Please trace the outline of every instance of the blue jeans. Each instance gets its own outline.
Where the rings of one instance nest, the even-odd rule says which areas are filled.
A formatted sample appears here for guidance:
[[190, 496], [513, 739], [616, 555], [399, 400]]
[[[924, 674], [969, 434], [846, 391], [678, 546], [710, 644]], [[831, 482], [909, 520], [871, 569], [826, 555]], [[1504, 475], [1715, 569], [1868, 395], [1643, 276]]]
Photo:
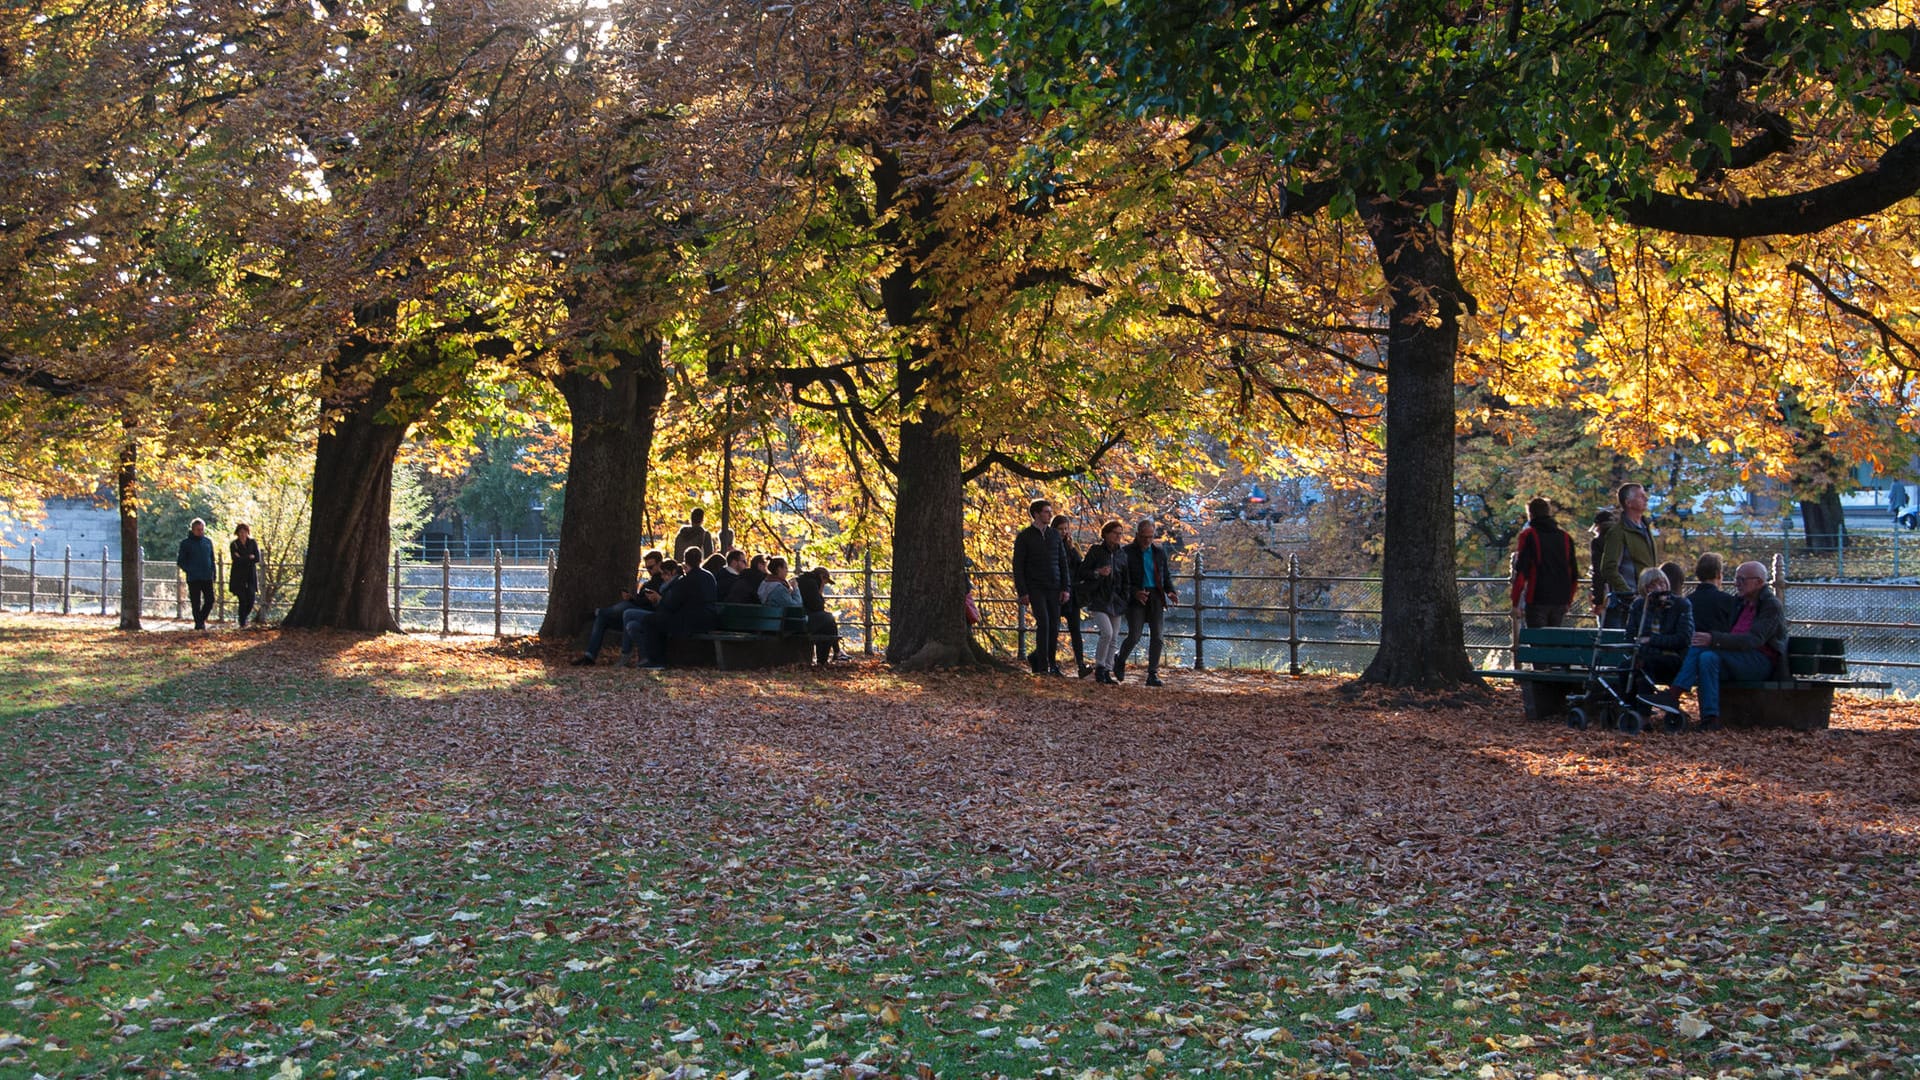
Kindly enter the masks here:
[[603, 645], [604, 638], [609, 630], [623, 627], [623, 618], [626, 612], [634, 609], [637, 605], [630, 601], [622, 601], [595, 611], [593, 627], [585, 649], [585, 655], [591, 658], [596, 658]]
[[1697, 689], [1700, 718], [1720, 716], [1720, 685], [1723, 679], [1730, 681], [1746, 681], [1763, 680], [1773, 671], [1773, 660], [1762, 651], [1724, 651], [1709, 647], [1691, 646], [1685, 656], [1678, 674], [1670, 685], [1676, 693], [1691, 688]]

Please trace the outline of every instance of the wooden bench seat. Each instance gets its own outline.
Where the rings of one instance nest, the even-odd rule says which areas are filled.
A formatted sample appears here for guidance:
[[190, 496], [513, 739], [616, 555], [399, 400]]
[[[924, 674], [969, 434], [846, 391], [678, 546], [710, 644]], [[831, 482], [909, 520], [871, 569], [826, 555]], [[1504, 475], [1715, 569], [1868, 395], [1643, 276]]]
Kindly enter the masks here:
[[[1722, 720], [1732, 726], [1785, 727], [1801, 730], [1823, 729], [1829, 725], [1834, 692], [1840, 689], [1888, 689], [1890, 682], [1849, 677], [1843, 638], [1791, 637], [1787, 643], [1785, 670], [1772, 679], [1721, 683]], [[1515, 650], [1516, 670], [1481, 670], [1482, 677], [1512, 679], [1522, 691], [1524, 716], [1531, 721], [1567, 716], [1567, 698], [1586, 683], [1595, 668], [1596, 642], [1601, 666], [1606, 668], [1607, 653], [1617, 653], [1624, 659], [1630, 648], [1624, 630], [1561, 627], [1521, 629]]]
[[[721, 670], [743, 670], [805, 663], [810, 659], [813, 639], [807, 632], [805, 610], [801, 607], [722, 603], [713, 606], [716, 620], [713, 630], [684, 639], [692, 646], [711, 646], [711, 662]], [[674, 652], [674, 659], [692, 656], [696, 651], [704, 653], [704, 648], [689, 648]]]

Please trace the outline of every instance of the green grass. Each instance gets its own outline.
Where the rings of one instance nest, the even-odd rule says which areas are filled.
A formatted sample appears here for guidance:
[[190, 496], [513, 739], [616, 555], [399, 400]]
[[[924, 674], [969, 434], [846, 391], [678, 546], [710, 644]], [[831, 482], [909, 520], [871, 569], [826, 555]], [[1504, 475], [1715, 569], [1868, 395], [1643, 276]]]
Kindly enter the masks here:
[[[840, 682], [792, 673], [644, 681], [432, 646], [307, 639], [115, 642], [111, 634], [15, 622], [0, 626], [0, 862], [14, 860], [0, 896], [6, 994], [0, 997], [0, 1075], [480, 1076], [751, 1076], [1608, 1075], [1907, 1074], [1918, 1064], [1912, 854], [1903, 840], [1833, 868], [1787, 867], [1771, 887], [1677, 856], [1712, 837], [1602, 824], [1472, 843], [1430, 838], [1432, 874], [1386, 865], [1409, 829], [1374, 806], [1339, 807], [1337, 784], [1313, 814], [1262, 817], [1259, 831], [1234, 833], [1248, 812], [1151, 782], [1065, 809], [983, 769], [913, 785], [878, 781], [940, 751], [930, 740], [1013, 739], [983, 761], [1021, 753], [1038, 709], [1123, 698], [1041, 697], [1018, 680], [941, 686], [874, 671]], [[1077, 838], [1041, 854], [1045, 833], [984, 826], [1005, 800]], [[1302, 725], [1292, 752], [1330, 754], [1325, 724]], [[1088, 745], [1063, 731], [1050, 750], [1068, 763]], [[1321, 829], [1317, 860], [1288, 854]], [[1222, 695], [1218, 708], [1273, 709]]]

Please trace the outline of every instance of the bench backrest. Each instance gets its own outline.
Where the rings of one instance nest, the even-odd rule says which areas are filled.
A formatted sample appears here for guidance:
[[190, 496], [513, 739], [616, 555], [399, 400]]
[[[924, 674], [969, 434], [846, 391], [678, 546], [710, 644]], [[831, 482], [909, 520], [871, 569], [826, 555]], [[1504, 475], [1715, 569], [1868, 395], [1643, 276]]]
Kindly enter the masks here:
[[1604, 643], [1621, 643], [1628, 639], [1623, 629], [1597, 629], [1574, 627], [1521, 628], [1515, 653], [1515, 664], [1584, 666], [1592, 662], [1595, 640]]
[[755, 604], [721, 603], [712, 606], [716, 615], [716, 630], [731, 632], [794, 633], [803, 632], [805, 624], [805, 610], [798, 606], [771, 606]]
[[1788, 639], [1786, 652], [1788, 673], [1795, 677], [1818, 675], [1846, 675], [1848, 671], [1845, 655], [1845, 639], [1795, 636]]

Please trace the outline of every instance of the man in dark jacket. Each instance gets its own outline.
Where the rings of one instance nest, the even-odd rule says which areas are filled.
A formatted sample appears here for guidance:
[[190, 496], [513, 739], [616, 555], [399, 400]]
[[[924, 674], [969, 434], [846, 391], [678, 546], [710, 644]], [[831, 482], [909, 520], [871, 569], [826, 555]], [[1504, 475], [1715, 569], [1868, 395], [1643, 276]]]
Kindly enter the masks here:
[[1528, 504], [1528, 523], [1517, 538], [1512, 574], [1511, 599], [1514, 617], [1523, 620], [1528, 628], [1561, 626], [1577, 593], [1580, 575], [1573, 539], [1555, 522], [1551, 503], [1546, 498], [1533, 498]]
[[1745, 562], [1736, 569], [1735, 586], [1740, 603], [1731, 627], [1725, 632], [1697, 632], [1669, 691], [1642, 697], [1642, 703], [1666, 713], [1680, 714], [1678, 695], [1687, 689], [1696, 689], [1700, 712], [1700, 730], [1717, 730], [1720, 726], [1720, 684], [1724, 681], [1750, 681], [1766, 679], [1785, 650], [1786, 626], [1782, 606], [1768, 585], [1767, 569], [1758, 562]]
[[716, 621], [713, 606], [717, 601], [717, 584], [713, 575], [700, 564], [704, 554], [698, 547], [688, 547], [679, 574], [660, 595], [654, 610], [645, 614], [639, 623], [645, 644], [646, 660], [641, 666], [648, 669], [664, 669], [670, 638], [691, 636], [711, 630]]
[[1147, 687], [1163, 686], [1158, 674], [1163, 648], [1163, 627], [1165, 607], [1177, 602], [1167, 550], [1156, 543], [1157, 527], [1151, 519], [1137, 522], [1133, 541], [1124, 548], [1128, 567], [1127, 578], [1133, 589], [1127, 609], [1128, 634], [1121, 644], [1114, 663], [1113, 674], [1116, 682], [1124, 681], [1124, 665], [1145, 626], [1149, 631]]
[[1700, 556], [1696, 562], [1695, 576], [1698, 583], [1688, 598], [1693, 610], [1695, 632], [1721, 633], [1730, 629], [1740, 604], [1739, 598], [1720, 589], [1723, 572], [1723, 557], [1717, 553], [1709, 552]]
[[1070, 571], [1061, 537], [1052, 527], [1053, 509], [1049, 500], [1038, 500], [1030, 504], [1031, 524], [1017, 534], [1013, 548], [1012, 569], [1018, 604], [1032, 608], [1037, 643], [1028, 658], [1032, 674], [1043, 675], [1055, 672], [1059, 625], [1063, 606], [1069, 597]]
[[[1065, 515], [1055, 515], [1050, 526], [1059, 536], [1067, 559], [1068, 575], [1066, 582], [1069, 592], [1068, 598], [1063, 604], [1062, 611], [1078, 677], [1085, 678], [1094, 670], [1086, 663], [1082, 629], [1084, 603], [1079, 586], [1082, 558], [1073, 541], [1071, 519]], [[1059, 674], [1057, 664], [1052, 673]]]
[[575, 666], [592, 666], [596, 661], [607, 633], [617, 629], [623, 631], [623, 653], [629, 651], [624, 642], [625, 617], [628, 612], [652, 610], [652, 602], [644, 598], [649, 590], [657, 594], [664, 584], [661, 568], [665, 558], [658, 549], [646, 551], [642, 559], [646, 580], [636, 580], [634, 590], [621, 590], [617, 603], [595, 610], [594, 620], [585, 651], [571, 662]]
[[823, 667], [832, 661], [839, 648], [839, 626], [834, 614], [825, 609], [826, 588], [831, 584], [831, 573], [822, 566], [800, 573], [795, 580], [794, 587], [801, 595], [808, 634], [813, 640], [815, 662]]
[[207, 534], [203, 519], [196, 518], [191, 521], [189, 535], [180, 542], [176, 564], [186, 577], [195, 630], [204, 630], [214, 603], [214, 586], [217, 574], [213, 544]]
[[768, 556], [761, 554], [750, 557], [743, 570], [738, 571], [734, 581], [722, 597], [723, 603], [761, 604], [760, 587], [768, 578]]

